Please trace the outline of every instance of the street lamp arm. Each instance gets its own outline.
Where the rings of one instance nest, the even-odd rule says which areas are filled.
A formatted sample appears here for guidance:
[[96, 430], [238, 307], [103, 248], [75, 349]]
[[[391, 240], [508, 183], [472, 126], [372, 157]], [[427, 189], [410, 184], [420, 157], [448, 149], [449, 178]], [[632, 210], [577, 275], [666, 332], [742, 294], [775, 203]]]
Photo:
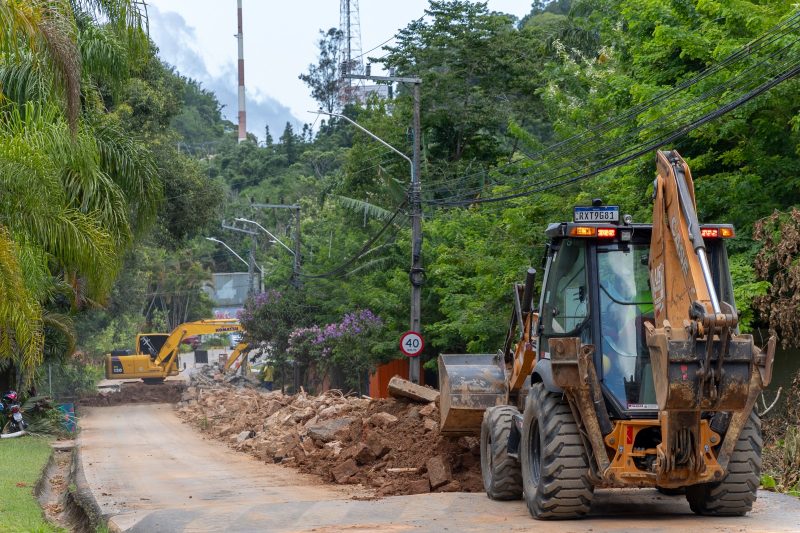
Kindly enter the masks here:
[[242, 222], [252, 224], [258, 227], [284, 248], [293, 255], [296, 253], [269, 231], [257, 222], [248, 219], [240, 218], [236, 218], [235, 221]]
[[[218, 239], [211, 237], [206, 237], [206, 240], [212, 241], [222, 245], [249, 268], [249, 263], [245, 260], [236, 252], [224, 242]], [[257, 264], [256, 266], [263, 274], [263, 270]]]
[[326, 112], [326, 111], [319, 110], [317, 111], [309, 111], [309, 113], [316, 114], [323, 114], [344, 119], [375, 140], [379, 142], [403, 158], [412, 165], [412, 171], [413, 169], [413, 161], [405, 154], [383, 140], [359, 124], [348, 117], [342, 114]]

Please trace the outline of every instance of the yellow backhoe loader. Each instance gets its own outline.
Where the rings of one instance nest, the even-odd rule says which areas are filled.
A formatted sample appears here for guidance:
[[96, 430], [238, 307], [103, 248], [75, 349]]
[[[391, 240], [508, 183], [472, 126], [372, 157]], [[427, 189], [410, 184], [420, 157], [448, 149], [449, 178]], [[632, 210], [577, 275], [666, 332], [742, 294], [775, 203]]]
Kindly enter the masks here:
[[595, 487], [655, 487], [663, 491], [684, 492], [693, 512], [705, 515], [743, 515], [751, 510], [759, 483], [762, 444], [759, 415], [754, 409], [756, 398], [770, 382], [776, 339], [771, 337], [763, 350], [755, 347], [752, 336], [739, 333], [725, 243], [735, 233], [731, 225], [700, 225], [697, 218], [693, 182], [688, 166], [676, 151], [657, 152], [653, 224], [636, 224], [626, 215], [620, 219], [619, 208], [595, 201], [591, 207], [575, 207], [573, 221], [549, 224], [541, 295], [534, 310], [533, 297], [535, 270], [529, 269], [525, 284], [515, 286], [513, 308], [505, 346], [495, 355], [440, 355], [441, 429], [443, 434], [481, 434], [481, 467], [485, 490], [492, 499], [525, 499], [531, 515], [539, 519], [579, 518], [589, 512]]
[[[203, 320], [181, 324], [170, 333], [150, 333], [137, 335], [136, 345], [137, 353], [129, 354], [114, 352], [106, 356], [106, 378], [111, 379], [130, 379], [141, 378], [145, 383], [154, 384], [163, 382], [166, 377], [178, 375], [178, 348], [183, 339], [194, 335], [211, 334], [225, 334], [244, 331], [241, 325], [236, 319], [216, 319], [212, 320]], [[237, 359], [248, 351], [247, 343], [240, 342], [229, 356], [224, 369], [229, 369]]]

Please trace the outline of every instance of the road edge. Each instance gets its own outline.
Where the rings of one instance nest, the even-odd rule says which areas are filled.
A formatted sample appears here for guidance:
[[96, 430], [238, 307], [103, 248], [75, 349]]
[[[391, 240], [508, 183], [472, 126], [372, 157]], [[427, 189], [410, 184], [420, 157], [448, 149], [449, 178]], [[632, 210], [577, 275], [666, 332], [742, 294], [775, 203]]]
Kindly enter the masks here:
[[73, 449], [72, 454], [72, 463], [70, 469], [69, 482], [69, 486], [66, 497], [68, 504], [71, 504], [78, 508], [85, 516], [92, 530], [102, 527], [106, 527], [111, 531], [119, 531], [110, 527], [106, 516], [105, 517], [87, 482], [84, 471], [80, 451], [80, 445], [76, 445]]

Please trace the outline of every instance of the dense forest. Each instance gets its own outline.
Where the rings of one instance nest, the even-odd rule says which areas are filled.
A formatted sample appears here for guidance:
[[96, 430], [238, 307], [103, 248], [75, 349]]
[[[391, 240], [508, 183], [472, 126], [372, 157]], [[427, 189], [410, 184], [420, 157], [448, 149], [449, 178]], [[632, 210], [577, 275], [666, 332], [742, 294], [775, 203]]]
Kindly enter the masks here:
[[[26, 383], [42, 375], [43, 362], [55, 363], [70, 380], [90, 380], [86, 365], [114, 347], [129, 346], [138, 330], [167, 330], [184, 321], [211, 316], [211, 304], [202, 289], [214, 272], [242, 271], [247, 267], [205, 237], [218, 236], [241, 254], [253, 246], [248, 236], [220, 227], [240, 217], [257, 221], [291, 247], [296, 228], [292, 212], [259, 208], [256, 204], [299, 204], [301, 275], [293, 278], [291, 254], [277, 243], [259, 239], [254, 253], [265, 274], [265, 293], [250, 300], [242, 317], [252, 340], [270, 342], [276, 357], [345, 368], [350, 384], [376, 363], [398, 357], [397, 337], [409, 327], [409, 163], [341, 119], [322, 117], [297, 131], [291, 126], [239, 144], [214, 95], [161, 61], [134, 2], [99, 1], [0, 3], [0, 88], [0, 322], [0, 369], [8, 382]], [[737, 303], [744, 327], [773, 327], [785, 343], [798, 338], [800, 215], [793, 209], [800, 201], [800, 103], [796, 78], [800, 19], [790, 1], [561, 0], [535, 3], [521, 21], [472, 1], [431, 1], [425, 16], [399, 30], [396, 41], [367, 59], [400, 75], [420, 77], [424, 278], [422, 320], [428, 362], [440, 352], [496, 351], [504, 336], [512, 285], [527, 267], [541, 264], [546, 223], [570, 219], [573, 207], [601, 198], [641, 222], [650, 221], [655, 148], [677, 148], [693, 169], [701, 221], [735, 223], [738, 237], [729, 246]], [[344, 114], [410, 156], [413, 140], [411, 87], [398, 83], [387, 100], [374, 95], [355, 103], [343, 104], [336, 68], [339, 31], [321, 31], [319, 61], [299, 74], [322, 109]]]

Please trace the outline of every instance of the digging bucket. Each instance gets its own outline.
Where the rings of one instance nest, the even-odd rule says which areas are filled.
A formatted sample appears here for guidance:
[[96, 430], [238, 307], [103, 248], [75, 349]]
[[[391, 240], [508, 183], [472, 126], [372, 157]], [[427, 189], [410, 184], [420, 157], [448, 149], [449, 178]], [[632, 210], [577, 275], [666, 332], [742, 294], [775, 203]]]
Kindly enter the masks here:
[[502, 355], [496, 354], [441, 354], [438, 359], [440, 393], [441, 433], [445, 435], [472, 435], [479, 434], [484, 411], [489, 407], [507, 404], [508, 394]]

